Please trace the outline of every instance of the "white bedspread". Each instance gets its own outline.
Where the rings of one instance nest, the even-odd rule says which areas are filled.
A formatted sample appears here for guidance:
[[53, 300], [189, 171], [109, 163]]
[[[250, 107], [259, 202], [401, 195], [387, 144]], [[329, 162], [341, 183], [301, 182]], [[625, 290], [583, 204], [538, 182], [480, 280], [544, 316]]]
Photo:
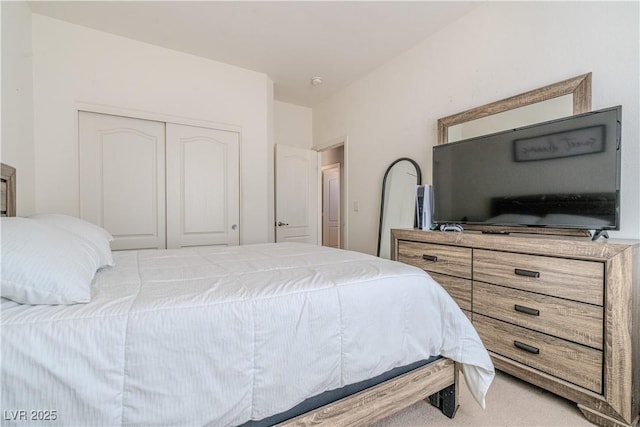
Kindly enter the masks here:
[[[440, 354], [464, 364], [465, 376], [472, 392], [482, 405], [494, 371], [489, 357], [472, 325], [445, 291], [420, 269], [359, 253], [294, 243], [254, 245], [224, 248], [208, 247], [188, 249], [114, 252], [116, 266], [103, 269], [95, 276], [91, 303], [62, 306], [23, 306], [4, 299], [2, 303], [2, 407], [4, 425], [234, 425], [279, 413], [313, 395], [372, 377], [392, 368]], [[55, 420], [33, 421], [33, 411], [55, 411]], [[28, 423], [12, 415], [25, 410]]]

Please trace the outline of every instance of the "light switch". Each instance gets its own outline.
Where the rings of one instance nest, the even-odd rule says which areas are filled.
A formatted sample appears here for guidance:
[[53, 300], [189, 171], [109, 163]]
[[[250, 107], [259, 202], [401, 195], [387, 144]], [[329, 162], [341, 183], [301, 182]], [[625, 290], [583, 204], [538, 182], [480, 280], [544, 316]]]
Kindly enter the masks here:
[[359, 210], [359, 201], [354, 201], [353, 204], [353, 208], [354, 212], [358, 212]]

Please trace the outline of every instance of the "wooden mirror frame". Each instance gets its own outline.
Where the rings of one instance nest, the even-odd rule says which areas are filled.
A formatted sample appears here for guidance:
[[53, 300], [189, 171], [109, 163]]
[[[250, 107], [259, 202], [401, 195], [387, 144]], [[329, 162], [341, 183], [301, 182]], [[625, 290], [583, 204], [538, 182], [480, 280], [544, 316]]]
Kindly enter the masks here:
[[452, 126], [506, 111], [569, 94], [573, 94], [573, 114], [579, 114], [591, 111], [591, 73], [587, 73], [556, 83], [533, 90], [485, 105], [467, 110], [438, 120], [438, 136], [437, 145], [448, 143], [448, 128]]
[[[438, 120], [438, 136], [437, 145], [448, 143], [448, 128], [452, 126], [506, 111], [551, 99], [569, 94], [573, 94], [573, 115], [591, 112], [591, 72], [556, 83], [475, 108], [470, 109]], [[582, 236], [590, 236], [590, 230], [573, 229], [537, 228], [531, 227], [498, 227], [506, 232]], [[465, 229], [482, 231], [496, 229], [497, 227], [489, 225], [465, 225]]]

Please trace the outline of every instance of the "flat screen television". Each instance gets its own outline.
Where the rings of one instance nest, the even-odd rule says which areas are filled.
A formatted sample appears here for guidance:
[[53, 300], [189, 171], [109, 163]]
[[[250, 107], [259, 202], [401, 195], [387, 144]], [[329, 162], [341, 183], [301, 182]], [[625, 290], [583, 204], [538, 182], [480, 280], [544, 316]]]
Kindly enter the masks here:
[[619, 230], [620, 180], [621, 106], [600, 110], [433, 147], [433, 220], [436, 225], [444, 223], [489, 225], [499, 232], [499, 226], [546, 227], [565, 229], [606, 230]]

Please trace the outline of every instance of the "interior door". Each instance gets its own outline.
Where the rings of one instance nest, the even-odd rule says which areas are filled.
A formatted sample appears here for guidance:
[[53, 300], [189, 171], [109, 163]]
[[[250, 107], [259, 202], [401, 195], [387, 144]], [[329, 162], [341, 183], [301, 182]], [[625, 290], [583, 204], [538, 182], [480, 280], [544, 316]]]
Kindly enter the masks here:
[[165, 123], [105, 114], [80, 111], [78, 116], [80, 217], [103, 227], [113, 235], [112, 249], [165, 248]]
[[318, 244], [318, 153], [312, 150], [280, 145], [276, 145], [275, 168], [275, 176], [276, 186], [275, 191], [276, 201], [275, 205], [276, 233], [276, 242], [294, 241]]
[[341, 210], [340, 201], [340, 163], [322, 170], [323, 180], [323, 246], [327, 246], [336, 248], [340, 248], [340, 230], [341, 226], [340, 217]]
[[239, 245], [239, 136], [237, 132], [166, 123], [167, 151], [167, 248], [209, 245]]

